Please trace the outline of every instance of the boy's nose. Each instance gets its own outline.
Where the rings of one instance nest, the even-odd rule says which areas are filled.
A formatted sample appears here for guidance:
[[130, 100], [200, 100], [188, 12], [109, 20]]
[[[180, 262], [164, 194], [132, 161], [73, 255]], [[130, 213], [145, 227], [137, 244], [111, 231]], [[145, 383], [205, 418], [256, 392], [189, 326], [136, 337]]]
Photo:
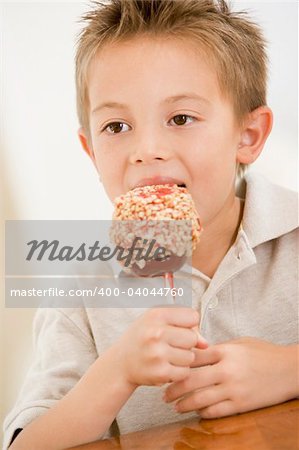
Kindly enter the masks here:
[[135, 164], [140, 164], [142, 163], [147, 164], [153, 162], [151, 161], [160, 160], [164, 160], [164, 158], [159, 156], [150, 156], [152, 155], [142, 153], [142, 156], [139, 152], [137, 156], [136, 154], [131, 160], [132, 163]]
[[137, 143], [135, 149], [133, 149], [130, 155], [130, 160], [131, 164], [148, 164], [154, 161], [159, 160], [168, 160], [171, 156], [171, 151], [166, 147], [164, 143], [152, 139], [145, 141]]

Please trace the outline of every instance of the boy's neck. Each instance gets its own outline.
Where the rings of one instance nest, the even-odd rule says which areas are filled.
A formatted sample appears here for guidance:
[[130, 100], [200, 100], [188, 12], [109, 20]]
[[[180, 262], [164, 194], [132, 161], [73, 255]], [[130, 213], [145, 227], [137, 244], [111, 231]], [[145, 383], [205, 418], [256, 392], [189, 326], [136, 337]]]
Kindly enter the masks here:
[[192, 266], [211, 278], [213, 277], [220, 263], [234, 242], [236, 238], [243, 214], [243, 201], [236, 197], [234, 197], [230, 202], [224, 214], [223, 210], [215, 217], [211, 223], [205, 226], [200, 242], [192, 256]]

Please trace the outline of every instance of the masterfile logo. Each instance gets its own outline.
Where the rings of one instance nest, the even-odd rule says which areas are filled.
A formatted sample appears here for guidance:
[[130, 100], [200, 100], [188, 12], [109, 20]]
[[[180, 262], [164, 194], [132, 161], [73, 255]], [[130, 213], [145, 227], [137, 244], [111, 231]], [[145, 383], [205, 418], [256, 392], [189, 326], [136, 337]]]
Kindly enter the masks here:
[[[172, 249], [159, 245], [159, 238], [153, 239], [147, 231], [125, 241], [131, 245], [116, 245], [109, 234], [114, 221], [6, 221], [5, 258], [5, 287], [7, 307], [106, 307], [145, 308], [169, 303], [174, 293], [169, 293], [160, 272], [156, 270], [152, 275], [140, 276], [131, 271], [133, 264], [137, 264], [141, 267], [148, 263], [167, 264]], [[190, 305], [192, 301], [191, 276], [191, 264], [175, 273], [177, 299], [179, 303]], [[168, 234], [167, 224], [160, 223], [159, 227]], [[114, 235], [118, 235], [118, 228], [114, 229]], [[184, 234], [189, 229], [184, 225]], [[140, 221], [137, 228], [140, 232]]]

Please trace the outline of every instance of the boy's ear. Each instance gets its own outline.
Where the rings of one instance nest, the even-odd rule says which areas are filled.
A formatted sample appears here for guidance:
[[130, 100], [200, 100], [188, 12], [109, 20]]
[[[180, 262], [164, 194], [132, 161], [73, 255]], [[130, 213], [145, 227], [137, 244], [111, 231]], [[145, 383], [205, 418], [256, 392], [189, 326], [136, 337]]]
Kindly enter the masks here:
[[251, 164], [257, 159], [263, 148], [267, 138], [271, 132], [273, 121], [273, 114], [271, 109], [266, 106], [261, 106], [250, 113], [244, 124], [237, 152], [237, 162], [245, 164]]
[[92, 148], [90, 144], [89, 143], [87, 135], [83, 128], [81, 126], [78, 131], [78, 135], [82, 146], [84, 150], [91, 159], [96, 168], [97, 168], [96, 163], [95, 156]]

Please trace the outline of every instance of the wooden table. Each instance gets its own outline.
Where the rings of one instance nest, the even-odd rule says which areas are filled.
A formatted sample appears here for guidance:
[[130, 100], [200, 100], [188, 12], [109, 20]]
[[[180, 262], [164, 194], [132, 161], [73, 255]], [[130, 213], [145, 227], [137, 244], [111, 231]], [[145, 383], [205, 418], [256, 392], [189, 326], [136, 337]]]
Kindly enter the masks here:
[[178, 423], [161, 426], [142, 431], [132, 433], [113, 439], [99, 441], [73, 448], [72, 450], [115, 450], [119, 449], [126, 450], [188, 450], [192, 449], [201, 450], [299, 450], [299, 400], [294, 400], [279, 405], [221, 419], [205, 420], [186, 420]]

